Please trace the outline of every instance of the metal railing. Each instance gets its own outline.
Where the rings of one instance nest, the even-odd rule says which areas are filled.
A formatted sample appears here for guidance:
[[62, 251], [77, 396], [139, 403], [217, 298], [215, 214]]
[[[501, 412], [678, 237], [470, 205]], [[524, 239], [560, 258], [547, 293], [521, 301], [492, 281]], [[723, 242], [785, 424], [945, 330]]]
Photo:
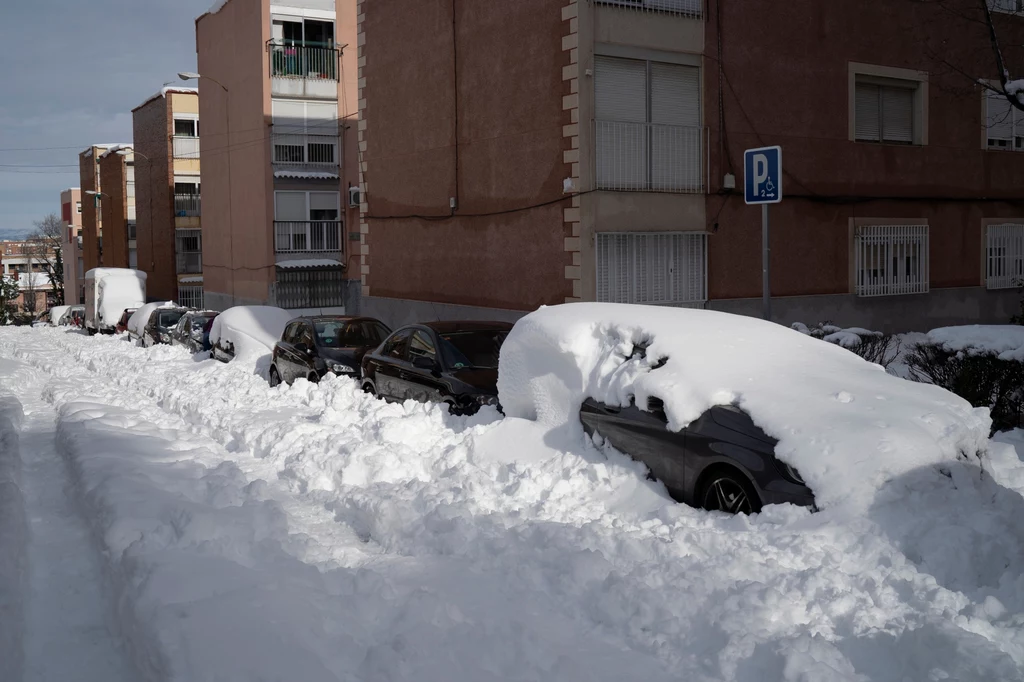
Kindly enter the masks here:
[[202, 272], [202, 252], [178, 252], [176, 255], [177, 274], [193, 274]]
[[340, 266], [329, 268], [302, 268], [286, 269], [278, 268], [275, 292], [275, 304], [280, 308], [291, 309], [337, 307], [344, 305], [344, 274], [342, 268]]
[[927, 225], [883, 225], [858, 227], [854, 238], [855, 268], [855, 293], [862, 297], [924, 293], [929, 292], [929, 230]]
[[341, 248], [341, 221], [275, 221], [275, 253], [294, 253], [339, 252]]
[[997, 289], [1018, 287], [1024, 279], [1024, 224], [1000, 224], [987, 226], [986, 273], [986, 288]]
[[707, 258], [706, 235], [702, 233], [675, 232], [671, 233], [597, 233], [596, 238], [597, 301], [687, 307], [702, 307], [707, 300]]
[[339, 136], [335, 135], [317, 135], [274, 133], [272, 137], [273, 151], [273, 164], [283, 166], [319, 167], [323, 168], [339, 166], [339, 156], [338, 152]]
[[703, 12], [703, 0], [596, 0], [597, 4], [612, 6], [628, 10], [647, 12], [657, 12], [674, 14], [697, 18], [701, 17]]
[[178, 217], [196, 217], [201, 215], [201, 195], [197, 194], [174, 194], [174, 214]]
[[203, 310], [204, 306], [204, 291], [202, 285], [178, 285], [177, 303], [181, 306]]
[[702, 160], [703, 156], [704, 130], [698, 127], [598, 120], [594, 123], [596, 189], [685, 193], [701, 193], [703, 189]]
[[172, 148], [173, 158], [178, 159], [200, 159], [200, 138], [197, 137], [176, 135], [172, 137]]
[[267, 47], [270, 58], [270, 76], [281, 77], [328, 80], [338, 81], [338, 74], [340, 51], [332, 47], [307, 45], [286, 45], [270, 41]]

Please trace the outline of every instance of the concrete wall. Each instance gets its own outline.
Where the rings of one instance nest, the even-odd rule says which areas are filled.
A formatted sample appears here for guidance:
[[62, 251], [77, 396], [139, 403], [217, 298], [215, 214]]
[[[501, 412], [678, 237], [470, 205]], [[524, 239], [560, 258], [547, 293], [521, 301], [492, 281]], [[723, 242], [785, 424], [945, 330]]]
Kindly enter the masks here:
[[362, 298], [361, 302], [362, 308], [359, 314], [377, 318], [393, 329], [409, 324], [443, 320], [471, 320], [515, 322], [530, 311], [458, 305], [447, 303], [371, 296]]
[[71, 188], [61, 192], [62, 214], [66, 211], [63, 206], [67, 206], [67, 211], [71, 221], [65, 222], [62, 240], [62, 257], [64, 265], [64, 279], [65, 301], [68, 305], [79, 301], [81, 282], [78, 271], [78, 259], [82, 255], [77, 238], [81, 231], [82, 223], [82, 214], [77, 211], [77, 204], [83, 203], [82, 209], [84, 212], [84, 202], [82, 202], [82, 191], [78, 188]]
[[[340, 191], [344, 230], [342, 237], [342, 244], [345, 254], [346, 278], [358, 282], [360, 278], [359, 206], [349, 207], [348, 187], [359, 187], [358, 110], [358, 58], [357, 13], [356, 0], [335, 0], [336, 13], [335, 32], [338, 47], [342, 49], [338, 104], [339, 108], [342, 161]], [[353, 234], [357, 235], [354, 240], [349, 237]]]
[[84, 272], [102, 265], [98, 245], [100, 225], [100, 213], [94, 196], [85, 193], [89, 191], [99, 191], [99, 182], [97, 164], [97, 151], [95, 147], [90, 147], [79, 155], [80, 177], [80, 186], [83, 196], [83, 203], [82, 224]]
[[[138, 248], [138, 267], [147, 273], [147, 294], [151, 299], [172, 300], [177, 298], [174, 228], [175, 228], [171, 137], [173, 130], [169, 104], [176, 95], [156, 97], [133, 111], [133, 129], [136, 169], [136, 192]], [[186, 96], [197, 102], [198, 96], [194, 96]]]
[[[560, 303], [573, 293], [564, 271], [572, 263], [562, 244], [570, 234], [562, 212], [568, 205], [561, 183], [572, 172], [562, 153], [569, 148], [562, 129], [571, 121], [561, 102], [570, 90], [561, 73], [569, 58], [561, 49], [565, 26], [561, 14], [562, 0], [523, 0], [513, 3], [454, 3], [447, 0], [427, 0], [415, 4], [378, 0], [364, 3], [363, 136], [367, 209], [363, 269], [370, 297], [525, 310], [547, 303]], [[458, 206], [452, 217], [449, 200], [457, 197]], [[438, 216], [437, 221], [412, 216]], [[543, 207], [518, 210], [551, 201]]]
[[210, 79], [199, 79], [200, 139], [202, 159], [203, 247], [204, 290], [208, 305], [223, 309], [226, 302], [266, 302], [274, 276], [272, 232], [269, 227], [273, 218], [273, 203], [269, 137], [270, 107], [268, 64], [265, 44], [270, 37], [269, 1], [230, 0], [217, 14], [204, 14], [196, 20], [198, 69], [200, 73], [214, 78], [228, 88], [228, 93]]
[[129, 268], [127, 229], [127, 213], [128, 202], [126, 194], [126, 157], [113, 153], [100, 158], [100, 183], [104, 194], [101, 199], [101, 207], [103, 230], [103, 263], [104, 267]]

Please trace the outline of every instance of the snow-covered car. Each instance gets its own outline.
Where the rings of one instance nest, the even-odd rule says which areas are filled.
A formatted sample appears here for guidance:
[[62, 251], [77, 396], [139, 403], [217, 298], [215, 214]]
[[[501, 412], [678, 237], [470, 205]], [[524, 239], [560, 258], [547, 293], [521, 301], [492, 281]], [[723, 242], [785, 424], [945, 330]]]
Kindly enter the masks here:
[[[989, 413], [936, 386], [904, 380], [842, 348], [766, 321], [711, 311], [597, 303], [581, 303], [541, 308], [518, 321], [502, 348], [498, 383], [499, 399], [507, 417], [530, 419], [570, 437], [584, 438], [580, 412], [598, 444], [608, 439], [613, 447], [647, 464], [675, 497], [703, 506], [709, 484], [722, 474], [752, 497], [750, 511], [770, 502], [787, 501], [774, 480], [808, 487], [818, 508], [848, 503], [866, 508], [884, 483], [922, 467], [939, 467], [960, 459], [979, 463], [986, 452], [990, 421]], [[761, 469], [774, 468], [767, 477]]]
[[50, 309], [50, 317], [49, 322], [51, 326], [58, 326], [62, 324], [62, 321], [66, 313], [73, 307], [69, 305], [61, 305], [59, 306], [55, 306]]
[[220, 314], [216, 311], [204, 310], [193, 310], [183, 315], [171, 333], [171, 344], [183, 346], [193, 354], [210, 349], [209, 336], [215, 318]]
[[294, 318], [293, 314], [281, 308], [270, 306], [236, 306], [225, 311], [216, 317], [210, 330], [209, 339], [212, 357], [223, 362], [229, 362], [237, 356], [269, 356], [288, 323]]
[[[164, 301], [147, 303], [139, 307], [129, 318], [127, 322], [126, 329], [129, 339], [138, 345], [152, 345], [145, 343], [146, 331], [146, 327], [150, 322], [153, 312], [159, 309], [175, 309], [179, 307], [172, 301]], [[176, 323], [179, 316], [174, 319]]]
[[85, 320], [85, 306], [81, 305], [75, 305], [66, 313], [64, 319], [66, 320], [65, 324], [79, 328], [84, 328]]

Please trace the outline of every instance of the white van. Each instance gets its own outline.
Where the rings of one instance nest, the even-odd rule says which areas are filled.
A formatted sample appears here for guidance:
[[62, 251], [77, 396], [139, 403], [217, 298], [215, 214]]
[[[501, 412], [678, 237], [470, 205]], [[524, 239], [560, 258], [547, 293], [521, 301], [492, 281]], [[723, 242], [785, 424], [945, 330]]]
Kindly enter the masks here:
[[112, 333], [126, 308], [140, 308], [146, 303], [146, 273], [138, 270], [121, 268], [95, 268], [86, 272], [84, 277], [85, 295], [85, 328], [90, 335], [99, 332]]

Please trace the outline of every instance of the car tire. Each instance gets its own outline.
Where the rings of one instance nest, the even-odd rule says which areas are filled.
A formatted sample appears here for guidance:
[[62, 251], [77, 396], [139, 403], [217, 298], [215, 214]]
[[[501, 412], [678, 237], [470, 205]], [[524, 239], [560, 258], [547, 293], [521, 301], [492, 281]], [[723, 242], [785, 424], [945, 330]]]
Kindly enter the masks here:
[[316, 372], [310, 372], [307, 376], [307, 380], [311, 383], [318, 383], [320, 378]]
[[761, 512], [762, 503], [756, 492], [747, 479], [738, 471], [730, 467], [718, 466], [702, 475], [695, 501], [700, 508], [710, 511], [721, 511], [734, 514], [740, 513], [748, 514]]
[[281, 383], [281, 379], [278, 371], [276, 367], [272, 365], [269, 371], [269, 383], [270, 387], [278, 387]]
[[365, 381], [362, 385], [362, 391], [370, 396], [377, 397], [377, 394], [374, 385], [369, 381]]

